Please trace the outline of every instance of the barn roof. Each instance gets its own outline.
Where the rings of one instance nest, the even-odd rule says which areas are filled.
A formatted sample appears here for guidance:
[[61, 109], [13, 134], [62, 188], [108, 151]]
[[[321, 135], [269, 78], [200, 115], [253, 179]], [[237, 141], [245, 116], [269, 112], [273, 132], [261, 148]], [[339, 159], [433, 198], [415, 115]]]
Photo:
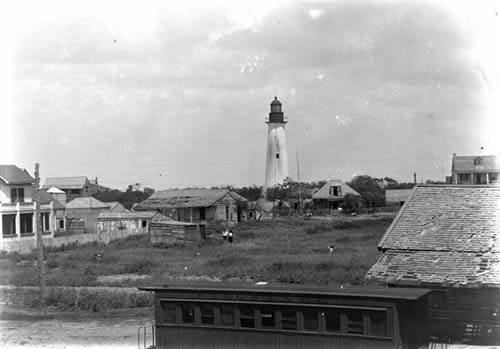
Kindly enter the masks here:
[[88, 180], [86, 176], [79, 176], [75, 177], [53, 177], [47, 178], [42, 188], [43, 189], [48, 189], [54, 187], [61, 189], [81, 189], [84, 187]]
[[[345, 197], [346, 193], [347, 194], [357, 195], [360, 196], [360, 194], [358, 193], [353, 189], [342, 181], [340, 180], [330, 180], [313, 195], [313, 199], [339, 199]], [[341, 194], [343, 195], [337, 196], [331, 196], [329, 190], [331, 186], [341, 186]]]
[[384, 253], [368, 272], [367, 277], [398, 284], [448, 284], [467, 287], [500, 285], [500, 186], [424, 185], [416, 187], [380, 241], [378, 246]]
[[248, 202], [247, 199], [236, 193], [227, 189], [174, 189], [170, 190], [157, 191], [149, 198], [133, 206], [134, 210], [154, 210], [164, 208], [203, 207], [213, 206], [218, 201], [227, 195], [232, 196], [236, 201], [243, 202]]
[[79, 197], [70, 201], [66, 206], [67, 209], [89, 209], [87, 208], [94, 209], [108, 209], [111, 207], [106, 203], [102, 202], [92, 197]]
[[35, 179], [29, 175], [29, 174], [24, 168], [24, 170], [14, 165], [0, 165], [0, 179], [7, 184], [31, 184], [35, 182]]
[[[500, 171], [500, 164], [496, 161], [496, 156], [492, 155], [482, 156], [457, 156], [455, 155], [452, 160], [452, 167], [455, 172], [480, 172], [491, 171], [495, 172]], [[477, 164], [475, 164], [475, 159], [476, 161]]]

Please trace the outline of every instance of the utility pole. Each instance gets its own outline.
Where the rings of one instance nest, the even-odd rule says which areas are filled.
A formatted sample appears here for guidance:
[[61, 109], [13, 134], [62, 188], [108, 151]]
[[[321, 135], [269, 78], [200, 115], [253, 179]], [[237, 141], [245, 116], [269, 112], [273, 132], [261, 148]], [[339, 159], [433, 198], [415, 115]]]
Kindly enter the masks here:
[[297, 170], [298, 184], [299, 202], [299, 214], [302, 214], [302, 205], [301, 188], [300, 175], [299, 164], [298, 149], [296, 149], [296, 156]]
[[39, 165], [37, 162], [35, 165], [35, 181], [33, 193], [33, 197], [35, 202], [36, 232], [37, 241], [38, 257], [39, 278], [40, 296], [40, 307], [45, 309], [46, 301], [46, 292], [45, 275], [43, 250], [42, 231], [42, 222], [40, 212], [40, 188]]

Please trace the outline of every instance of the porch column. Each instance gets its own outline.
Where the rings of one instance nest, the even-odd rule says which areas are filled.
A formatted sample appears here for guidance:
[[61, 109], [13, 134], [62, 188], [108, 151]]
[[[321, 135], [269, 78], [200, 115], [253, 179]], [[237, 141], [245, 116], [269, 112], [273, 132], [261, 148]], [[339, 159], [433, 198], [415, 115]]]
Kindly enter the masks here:
[[489, 173], [486, 173], [486, 184], [489, 184]]
[[50, 210], [49, 221], [50, 225], [51, 237], [52, 239], [54, 237], [54, 233], [56, 228], [55, 226], [57, 222], [56, 223], [54, 208], [54, 203], [52, 200], [50, 203]]
[[0, 249], [3, 250], [3, 215], [2, 208], [2, 204], [0, 201]]
[[18, 201], [16, 204], [16, 209], [15, 228], [15, 233], [17, 237], [17, 240], [20, 240], [21, 236], [21, 232], [20, 217], [20, 204]]
[[458, 176], [455, 172], [455, 174], [453, 174], [453, 184], [458, 184]]
[[66, 213], [64, 209], [63, 214], [63, 229], [65, 232], [67, 228], [67, 224]]
[[[33, 212], [32, 225], [32, 229], [35, 234], [35, 238], [36, 237], [37, 229], [37, 225], [38, 221], [36, 215], [36, 205], [34, 202], [33, 207]], [[42, 233], [43, 231], [43, 219], [42, 221]]]
[[192, 207], [190, 207], [190, 222], [192, 223], [193, 222]]

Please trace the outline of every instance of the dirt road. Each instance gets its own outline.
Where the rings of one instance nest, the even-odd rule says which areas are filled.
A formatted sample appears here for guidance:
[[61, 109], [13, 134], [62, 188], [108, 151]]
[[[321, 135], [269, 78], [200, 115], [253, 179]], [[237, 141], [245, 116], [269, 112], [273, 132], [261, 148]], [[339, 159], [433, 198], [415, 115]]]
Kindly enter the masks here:
[[153, 311], [149, 308], [123, 309], [103, 312], [89, 313], [78, 312], [68, 313], [60, 313], [50, 312], [44, 313], [3, 306], [0, 310], [1, 317], [0, 322], [0, 348], [45, 348], [49, 349], [58, 348], [124, 348], [137, 349], [137, 330], [140, 326], [152, 324]]

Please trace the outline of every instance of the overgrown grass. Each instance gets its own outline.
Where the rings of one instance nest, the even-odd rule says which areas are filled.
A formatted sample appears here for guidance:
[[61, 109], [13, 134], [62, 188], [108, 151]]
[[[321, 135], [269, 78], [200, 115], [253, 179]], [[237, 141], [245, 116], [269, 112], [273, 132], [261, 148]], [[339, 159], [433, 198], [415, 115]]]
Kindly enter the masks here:
[[[97, 276], [124, 274], [149, 275], [148, 279], [116, 281], [108, 284], [117, 286], [162, 285], [173, 279], [206, 278], [225, 280], [232, 279], [289, 283], [344, 284], [363, 285], [364, 275], [377, 258], [377, 244], [392, 220], [386, 217], [365, 219], [361, 217], [349, 218], [341, 217], [330, 221], [290, 217], [286, 219], [247, 222], [234, 227], [234, 244], [225, 243], [219, 233], [211, 233], [206, 240], [193, 245], [163, 246], [151, 246], [148, 236], [133, 236], [123, 240], [112, 242], [108, 245], [92, 244], [81, 246], [69, 246], [45, 251], [47, 284], [57, 286], [97, 286]], [[26, 255], [13, 254], [0, 254], [0, 283], [13, 285], [37, 285], [36, 253]], [[329, 255], [327, 246], [335, 244], [335, 252]]]

